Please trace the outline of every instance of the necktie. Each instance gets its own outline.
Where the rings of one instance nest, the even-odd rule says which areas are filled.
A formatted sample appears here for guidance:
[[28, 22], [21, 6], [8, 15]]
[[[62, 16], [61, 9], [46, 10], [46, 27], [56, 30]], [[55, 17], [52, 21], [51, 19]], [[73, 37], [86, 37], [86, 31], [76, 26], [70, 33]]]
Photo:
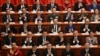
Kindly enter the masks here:
[[38, 29], [41, 29], [41, 26], [38, 26]]
[[93, 4], [94, 9], [96, 9], [97, 4]]
[[30, 40], [28, 38], [27, 45], [30, 46]]
[[11, 37], [9, 37], [10, 44], [11, 46], [11, 41], [12, 43], [11, 38]]
[[7, 15], [7, 22], [8, 24], [11, 20], [11, 19], [10, 15]]
[[91, 44], [93, 44], [93, 40], [91, 38]]
[[38, 26], [38, 29], [39, 33], [42, 31], [41, 26]]
[[24, 31], [26, 34], [27, 30], [27, 27], [24, 27]]
[[24, 5], [21, 5], [21, 9], [24, 8]]
[[7, 34], [9, 30], [10, 32], [10, 28], [6, 28], [6, 32]]
[[46, 37], [43, 37], [43, 45], [45, 45]]
[[54, 6], [54, 4], [51, 4], [51, 8], [55, 7]]
[[54, 32], [57, 32], [57, 25], [54, 25]]
[[69, 20], [69, 18], [71, 14], [72, 13], [68, 13], [66, 17], [66, 20]]
[[9, 6], [11, 5], [7, 4], [7, 8], [9, 8]]
[[37, 5], [37, 10], [40, 10], [40, 5]]

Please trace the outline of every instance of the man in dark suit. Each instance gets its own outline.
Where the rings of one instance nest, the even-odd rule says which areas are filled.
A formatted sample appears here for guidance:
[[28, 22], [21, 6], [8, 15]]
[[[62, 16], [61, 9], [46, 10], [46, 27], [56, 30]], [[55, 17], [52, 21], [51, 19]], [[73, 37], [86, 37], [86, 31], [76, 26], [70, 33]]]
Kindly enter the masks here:
[[48, 15], [48, 22], [52, 22], [55, 18], [59, 20], [57, 21], [60, 21], [60, 17], [59, 14], [56, 13], [56, 8], [53, 7], [52, 9], [52, 13]]
[[68, 24], [68, 26], [66, 26], [66, 33], [71, 33], [76, 30], [76, 26], [74, 26], [72, 21], [69, 21]]
[[94, 54], [93, 49], [90, 48], [90, 44], [88, 42], [87, 44], [86, 42], [85, 47], [81, 52], [81, 56], [94, 56]]
[[64, 22], [69, 21], [74, 21], [74, 17], [72, 11], [71, 13], [71, 8], [67, 8], [67, 12], [68, 11], [65, 15], [64, 13]]
[[93, 31], [93, 29], [91, 28], [93, 28], [91, 24], [89, 24], [90, 22], [88, 18], [84, 21], [86, 22], [82, 25], [81, 26], [81, 30], [80, 28], [81, 33], [90, 33], [88, 32]]
[[83, 7], [81, 10], [81, 13], [77, 15], [77, 21], [84, 22], [87, 17], [88, 19], [88, 14], [84, 12], [86, 12], [86, 11]]
[[82, 8], [85, 8], [86, 10], [86, 4], [82, 1], [84, 0], [79, 0], [75, 3], [74, 8], [75, 9], [73, 10], [78, 11]]
[[2, 11], [6, 11], [8, 8], [10, 11], [14, 11], [14, 6], [15, 5], [11, 4], [10, 0], [6, 0], [6, 3], [2, 5]]
[[69, 42], [66, 46], [66, 50], [65, 48], [62, 52], [62, 56], [74, 56], [74, 51], [72, 50], [71, 49]]
[[21, 13], [19, 18], [18, 21], [24, 23], [25, 22], [29, 22], [30, 21], [30, 17], [25, 8], [22, 8], [22, 13]]
[[70, 44], [73, 45], [82, 45], [81, 39], [78, 35], [78, 31], [76, 29], [73, 33], [73, 37], [70, 38]]
[[39, 46], [43, 45], [42, 46], [46, 45], [51, 42], [50, 39], [51, 38], [47, 36], [47, 32], [45, 31], [43, 31], [42, 36], [41, 36], [38, 38], [38, 42], [37, 42]]
[[40, 5], [40, 0], [36, 0], [36, 4], [33, 5], [33, 10], [38, 11], [43, 11], [44, 9], [44, 7], [41, 3]]
[[15, 27], [12, 26], [8, 23], [4, 25], [1, 29], [1, 34], [6, 35], [8, 34], [8, 31], [13, 31], [11, 32], [16, 33], [17, 32], [15, 28]]
[[57, 56], [56, 53], [56, 51], [52, 48], [52, 44], [48, 44], [47, 47], [43, 52], [43, 56]]
[[32, 35], [33, 37], [32, 32], [28, 32], [26, 38], [24, 38], [22, 42], [22, 46], [34, 46], [35, 43], [34, 42], [32, 37]]
[[92, 4], [90, 5], [89, 6], [89, 10], [92, 10], [96, 9], [100, 10], [100, 6], [97, 2], [97, 0], [93, 0]]
[[40, 21], [44, 22], [44, 18], [40, 11], [36, 11], [38, 12], [33, 16], [33, 22], [38, 23], [36, 22]]
[[59, 34], [59, 35], [55, 40], [55, 45], [59, 45], [60, 46], [64, 45], [65, 46], [67, 42], [67, 40], [63, 35], [64, 33], [60, 31]]
[[8, 23], [11, 22], [15, 22], [14, 16], [10, 14], [10, 10], [8, 8], [6, 11], [6, 15], [3, 16], [2, 22]]
[[40, 56], [40, 54], [39, 50], [38, 50], [36, 45], [32, 46], [32, 49], [28, 51], [27, 56]]
[[53, 10], [52, 9], [54, 6], [58, 12], [59, 8], [58, 4], [55, 3], [55, 0], [51, 0], [50, 4], [47, 5], [47, 11], [49, 10]]
[[13, 37], [13, 33], [10, 31], [8, 31], [8, 35], [4, 36], [4, 46], [6, 47], [11, 45], [11, 43], [16, 43], [16, 39], [14, 35]]
[[24, 0], [20, 0], [20, 3], [17, 7], [17, 11], [21, 11], [23, 7], [24, 8], [27, 10], [28, 10], [28, 5], [24, 3], [26, 2]]
[[46, 28], [42, 25], [42, 21], [38, 21], [36, 26], [35, 26], [33, 31], [35, 32], [33, 33], [42, 33], [45, 29]]
[[24, 24], [19, 28], [19, 32], [22, 33], [26, 33], [30, 31], [31, 31], [30, 25], [29, 27], [27, 23], [28, 22], [24, 22]]
[[54, 19], [53, 22], [53, 23], [50, 27], [50, 32], [53, 33], [59, 33], [57, 32], [61, 31], [61, 27], [58, 22], [58, 19]]

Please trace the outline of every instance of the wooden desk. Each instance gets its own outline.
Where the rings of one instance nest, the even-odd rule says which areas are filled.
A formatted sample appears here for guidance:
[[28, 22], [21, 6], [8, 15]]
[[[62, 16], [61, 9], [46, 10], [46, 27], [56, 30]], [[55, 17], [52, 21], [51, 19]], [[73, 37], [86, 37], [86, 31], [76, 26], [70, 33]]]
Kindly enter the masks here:
[[[81, 50], [85, 48], [85, 46], [78, 47], [72, 46], [71, 47], [75, 54], [75, 56], [80, 56]], [[100, 56], [99, 52], [100, 54], [100, 45], [91, 47], [89, 47], [93, 49], [94, 55], [95, 56]], [[54, 46], [52, 47], [56, 50], [57, 56], [61, 56], [62, 50], [66, 48], [64, 46], [60, 47], [56, 47]], [[7, 52], [9, 52], [10, 48], [3, 48], [2, 46], [2, 56], [7, 56]], [[22, 53], [23, 51], [24, 56], [26, 56], [29, 49], [32, 49], [30, 48], [25, 48], [19, 47], [20, 50], [21, 48]], [[40, 56], [43, 56], [43, 52], [42, 54], [43, 50], [47, 47], [40, 47], [42, 48], [38, 48], [40, 52]]]
[[[14, 35], [16, 38], [17, 42], [16, 42], [20, 47], [22, 45], [22, 41], [27, 35], [16, 34]], [[80, 33], [78, 34], [79, 36], [82, 40], [82, 44], [83, 46], [86, 42], [86, 37], [90, 36], [88, 35], [90, 34], [86, 34]], [[55, 38], [60, 35], [56, 34], [53, 34], [49, 33], [48, 36], [50, 37], [52, 45], [53, 44], [54, 46]], [[70, 39], [73, 35], [74, 34], [66, 33], [68, 34], [64, 33], [64, 37], [66, 38], [68, 43], [70, 43]], [[38, 37], [42, 35], [40, 34], [33, 34], [33, 39], [36, 45], [38, 42]], [[95, 32], [95, 36], [98, 38], [98, 42], [100, 45], [100, 34], [96, 34]], [[2, 38], [0, 38], [2, 43], [2, 47], [4, 44], [4, 43], [3, 39], [4, 41], [3, 36], [0, 37]]]
[[[68, 22], [61, 22], [59, 23], [61, 26], [61, 30], [64, 32], [66, 32], [66, 29], [65, 29], [68, 24]], [[76, 27], [76, 31], [77, 29], [80, 33], [81, 32], [80, 29], [82, 24], [85, 24], [81, 22], [73, 22], [73, 23]], [[21, 32], [19, 31], [19, 27], [24, 24], [20, 24], [17, 22], [15, 23], [13, 23], [9, 25], [16, 26], [15, 28], [17, 29], [17, 33]], [[47, 22], [43, 22], [42, 25], [45, 26], [46, 29], [49, 29], [46, 31], [50, 32], [50, 29], [49, 31], [51, 23]], [[96, 25], [100, 24], [100, 22], [91, 22], [89, 23], [93, 25], [93, 31], [96, 31], [96, 28], [95, 30], [96, 26]], [[38, 25], [32, 22], [29, 22], [28, 24], [31, 28], [32, 33], [34, 30], [35, 29], [33, 29], [35, 25]], [[0, 23], [0, 27], [1, 26], [0, 28], [6, 24], [2, 23]]]
[[[47, 11], [41, 11], [41, 14], [43, 14], [45, 21], [46, 23], [48, 18], [48, 14], [49, 14], [51, 13]], [[63, 16], [66, 12], [67, 14], [67, 11], [59, 11], [55, 12], [58, 13], [60, 15], [61, 21], [62, 23], [63, 21]], [[15, 21], [17, 22], [19, 18], [20, 13], [16, 12], [10, 14], [14, 15]], [[30, 11], [28, 12], [30, 16], [30, 20], [32, 23], [33, 17], [36, 13], [31, 11]], [[80, 14], [82, 12], [73, 11], [72, 12], [74, 15], [75, 19], [77, 19], [77, 14]], [[2, 17], [6, 14], [4, 12], [0, 12], [0, 22], [2, 22]], [[88, 16], [89, 18], [90, 19], [93, 13], [94, 12], [86, 11], [85, 13], [90, 15]]]

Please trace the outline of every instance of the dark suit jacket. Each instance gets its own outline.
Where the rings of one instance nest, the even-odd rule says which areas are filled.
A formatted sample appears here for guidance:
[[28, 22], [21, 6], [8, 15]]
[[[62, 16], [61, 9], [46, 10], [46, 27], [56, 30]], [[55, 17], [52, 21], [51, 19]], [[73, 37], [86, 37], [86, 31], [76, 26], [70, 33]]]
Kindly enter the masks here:
[[[43, 56], [47, 56], [48, 52], [48, 50], [46, 48], [43, 52]], [[52, 47], [51, 51], [53, 55], [53, 56], [57, 56], [56, 53], [56, 52]]]
[[[21, 26], [19, 29], [20, 34], [21, 33], [24, 32], [25, 28], [24, 30], [24, 26]], [[28, 25], [27, 27], [27, 31], [31, 31], [31, 29]]]
[[[51, 3], [47, 5], [47, 11], [53, 9], [51, 7]], [[59, 11], [59, 7], [58, 4], [54, 3], [54, 7], [55, 7], [57, 11]]]
[[85, 8], [86, 10], [86, 6], [84, 2], [82, 2], [82, 4], [83, 6], [79, 8], [78, 7], [79, 3], [77, 1], [74, 6], [74, 10], [77, 11], [81, 9], [81, 8]]
[[94, 4], [89, 5], [88, 8], [89, 10], [94, 9], [99, 9], [100, 11], [100, 5], [97, 4], [95, 8], [93, 5]]
[[49, 14], [48, 17], [48, 22], [52, 22], [50, 21], [56, 18], [59, 20], [57, 21], [60, 21], [60, 17], [59, 14]]
[[70, 27], [69, 25], [67, 26], [66, 27], [66, 33], [69, 33], [69, 29], [72, 28], [74, 32], [75, 29], [76, 31], [76, 26], [74, 26], [74, 25]]
[[[21, 10], [21, 5], [20, 3], [17, 7], [17, 11]], [[24, 6], [26, 9], [27, 11], [28, 9], [28, 5], [26, 4], [24, 4]]]
[[39, 29], [37, 24], [34, 28], [33, 32], [36, 33], [42, 33], [45, 29], [45, 28], [42, 24], [41, 27], [41, 32], [39, 32]]
[[[83, 30], [85, 26], [85, 24], [84, 24], [82, 25], [81, 26], [81, 30], [80, 28], [81, 33], [83, 33], [88, 32], [87, 31], [88, 30], [84, 31]], [[88, 29], [90, 29], [90, 31], [88, 31], [89, 32], [94, 30], [92, 28], [94, 27], [90, 24], [89, 23]]]
[[[2, 5], [2, 11], [6, 11], [7, 9], [7, 4], [6, 3]], [[9, 9], [10, 8], [12, 8], [12, 11], [14, 11], [14, 5], [10, 3]]]
[[19, 22], [21, 20], [23, 22], [29, 22], [30, 21], [30, 17], [28, 13], [26, 13], [26, 18], [27, 16], [26, 20], [22, 17], [21, 16], [23, 15], [23, 13], [20, 15], [21, 19], [18, 19]]
[[[2, 21], [3, 22], [7, 22], [7, 18], [8, 19], [6, 14], [5, 16], [4, 14]], [[11, 20], [8, 21], [10, 22], [15, 22], [14, 16], [10, 15]]]
[[63, 38], [65, 39], [61, 42], [59, 41], [61, 40], [60, 37], [57, 37], [55, 40], [55, 45], [66, 45], [67, 44], [67, 40], [64, 36]]
[[[43, 11], [44, 9], [44, 7], [41, 3], [40, 5], [40, 11]], [[33, 10], [37, 10], [37, 5], [35, 3], [33, 6]]]
[[98, 25], [96, 25], [96, 31], [100, 32], [100, 24]]
[[30, 46], [34, 46], [35, 43], [34, 43], [33, 39], [30, 40], [33, 40], [29, 42], [25, 40], [27, 39], [26, 38], [22, 40], [22, 45]]
[[[37, 41], [38, 45], [42, 45], [43, 41], [43, 36], [40, 36], [38, 39], [38, 43]], [[51, 44], [50, 37], [47, 36], [46, 39], [46, 41], [50, 42]]]
[[[83, 21], [84, 19], [84, 18], [80, 16], [82, 16], [82, 14], [78, 14], [77, 17], [77, 21]], [[83, 16], [86, 17], [85, 20], [87, 17], [88, 19], [88, 14], [83, 14]]]
[[[50, 31], [52, 34], [54, 32], [54, 30], [53, 31], [52, 33], [52, 28], [53, 30], [54, 28], [54, 25], [51, 25], [50, 27]], [[59, 28], [60, 26], [61, 28], [61, 25], [57, 25], [57, 32]]]
[[[10, 37], [7, 35], [8, 36], [4, 36], [4, 44], [7, 45], [11, 45], [9, 44], [13, 43], [15, 42], [16, 44], [16, 38], [14, 36]], [[11, 41], [10, 39], [11, 37]], [[11, 42], [12, 43], [10, 43], [10, 42]]]
[[[34, 23], [37, 17], [37, 15], [34, 15], [33, 17], [33, 21]], [[40, 21], [44, 22], [44, 18], [43, 15], [39, 16], [43, 19]]]
[[[89, 52], [90, 56], [95, 56], [93, 54], [93, 52], [94, 54], [93, 49], [89, 49], [88, 54]], [[86, 52], [86, 50], [84, 48], [81, 52], [81, 56], [85, 56]]]
[[62, 56], [68, 56], [66, 55], [74, 56], [74, 54], [73, 50], [70, 50], [69, 52], [65, 50], [62, 51]]
[[[16, 27], [10, 26], [10, 32], [11, 30], [13, 33], [17, 33], [16, 29], [14, 28]], [[8, 31], [6, 31], [6, 27], [4, 25], [1, 29], [1, 33], [2, 32], [8, 33], [9, 29]]]
[[[64, 14], [64, 22], [66, 22], [66, 21], [74, 21], [74, 17], [72, 13], [70, 14], [70, 16], [68, 17], [68, 13]], [[68, 18], [67, 17], [68, 17]], [[67, 18], [67, 19], [66, 19]]]
[[40, 54], [39, 50], [36, 50], [33, 54], [33, 50], [32, 49], [28, 51], [27, 56], [32, 56], [34, 53], [36, 56], [40, 56]]
[[[76, 45], [77, 43], [76, 42], [74, 43], [73, 44], [74, 36], [70, 38], [70, 44], [72, 45]], [[77, 38], [79, 42], [79, 43], [77, 44], [82, 45], [81, 38], [79, 37]]]

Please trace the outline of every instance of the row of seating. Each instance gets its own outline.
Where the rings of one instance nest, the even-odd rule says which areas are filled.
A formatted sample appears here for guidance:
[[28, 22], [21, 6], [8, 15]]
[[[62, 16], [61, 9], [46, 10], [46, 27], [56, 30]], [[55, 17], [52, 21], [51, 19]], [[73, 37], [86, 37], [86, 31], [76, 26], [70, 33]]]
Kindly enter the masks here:
[[[13, 32], [17, 33], [20, 33], [20, 27], [23, 25], [19, 23], [11, 23], [13, 24], [9, 24], [14, 27], [16, 28], [14, 29], [17, 30]], [[79, 22], [73, 22], [73, 25], [76, 26], [76, 30], [78, 30], [81, 34], [81, 25], [85, 23]], [[66, 32], [66, 27], [68, 26], [68, 22], [63, 23], [65, 22], [63, 22], [58, 24], [61, 25], [61, 30], [64, 32]], [[45, 22], [42, 24], [45, 28], [46, 30], [47, 28], [47, 32], [50, 32], [50, 30], [51, 32], [50, 27], [52, 24], [47, 22]], [[97, 31], [97, 27], [100, 23], [98, 22], [92, 22], [89, 24], [93, 25], [92, 31], [93, 30], [95, 33]], [[38, 24], [36, 24], [31, 22], [27, 24], [29, 25], [31, 31], [34, 33], [35, 33], [34, 27]], [[2, 27], [6, 26], [4, 25], [6, 24], [0, 23], [0, 28], [1, 30], [0, 31], [2, 31]], [[15, 26], [16, 26], [17, 27], [15, 27]]]
[[[30, 10], [27, 11], [32, 11], [33, 7], [32, 9], [33, 6], [32, 5], [28, 5], [28, 9]], [[59, 9], [61, 12], [64, 8], [63, 7], [59, 5]], [[17, 6], [15, 4], [14, 8], [15, 6], [14, 10], [15, 9], [16, 12], [17, 10]], [[48, 10], [46, 9], [46, 5], [44, 5], [44, 11]], [[0, 6], [0, 13], [2, 10], [2, 6]]]
[[[23, 46], [22, 45], [23, 38], [24, 40], [27, 35], [23, 34], [16, 34], [14, 35], [16, 38], [17, 42], [16, 42], [19, 46]], [[83, 46], [86, 42], [86, 37], [89, 37], [89, 34], [85, 33], [79, 33], [79, 37], [80, 37], [82, 41], [81, 40], [82, 44]], [[49, 38], [50, 36], [51, 42], [54, 46], [55, 45], [55, 41], [56, 37], [60, 36], [57, 34], [48, 34]], [[68, 40], [65, 42], [70, 43], [70, 38], [73, 37], [73, 34], [69, 33], [65, 33], [67, 34], [64, 34], [64, 37]], [[38, 37], [42, 36], [40, 35], [42, 34], [33, 34], [33, 39], [36, 45], [37, 43], [38, 45]], [[98, 46], [100, 43], [100, 34], [96, 34], [95, 32], [95, 37], [99, 38], [97, 39], [98, 41]], [[2, 43], [2, 47], [4, 44], [4, 39], [2, 35], [0, 39]]]
[[[75, 56], [81, 56], [81, 50], [85, 49], [84, 48], [84, 46], [80, 47], [72, 47], [72, 49], [74, 52]], [[90, 48], [94, 49], [93, 50], [93, 52], [94, 56], [100, 56], [100, 46], [95, 46]], [[61, 56], [62, 52], [65, 48], [63, 47], [54, 47], [54, 48], [56, 51], [57, 56]], [[24, 56], [27, 56], [27, 52], [32, 48], [21, 48], [21, 46], [19, 47], [23, 53]], [[8, 53], [10, 49], [8, 48], [3, 48], [2, 56], [7, 56], [7, 52]], [[46, 47], [40, 47], [42, 48], [38, 48], [40, 52], [40, 56], [43, 56], [43, 53], [42, 53]]]
[[[46, 23], [48, 20], [48, 14], [50, 14], [52, 12], [44, 11], [40, 13], [42, 14], [44, 18], [43, 18]], [[68, 12], [66, 11], [58, 11], [57, 14], [59, 14], [60, 18], [60, 22], [61, 20], [63, 23], [64, 19], [64, 14]], [[15, 13], [11, 13], [12, 16], [13, 14], [15, 21], [16, 22], [17, 22], [19, 18], [20, 13], [16, 12]], [[33, 22], [34, 17], [36, 14], [36, 12], [29, 12], [30, 17], [30, 21]], [[77, 12], [73, 11], [75, 21], [77, 21], [78, 17], [78, 14], [81, 14], [81, 12]], [[91, 17], [93, 13], [93, 12], [86, 11], [88, 12], [85, 13], [88, 14], [88, 18], [91, 19]], [[0, 12], [0, 19], [1, 17], [0, 22], [2, 22], [2, 19], [5, 14], [5, 13]]]

